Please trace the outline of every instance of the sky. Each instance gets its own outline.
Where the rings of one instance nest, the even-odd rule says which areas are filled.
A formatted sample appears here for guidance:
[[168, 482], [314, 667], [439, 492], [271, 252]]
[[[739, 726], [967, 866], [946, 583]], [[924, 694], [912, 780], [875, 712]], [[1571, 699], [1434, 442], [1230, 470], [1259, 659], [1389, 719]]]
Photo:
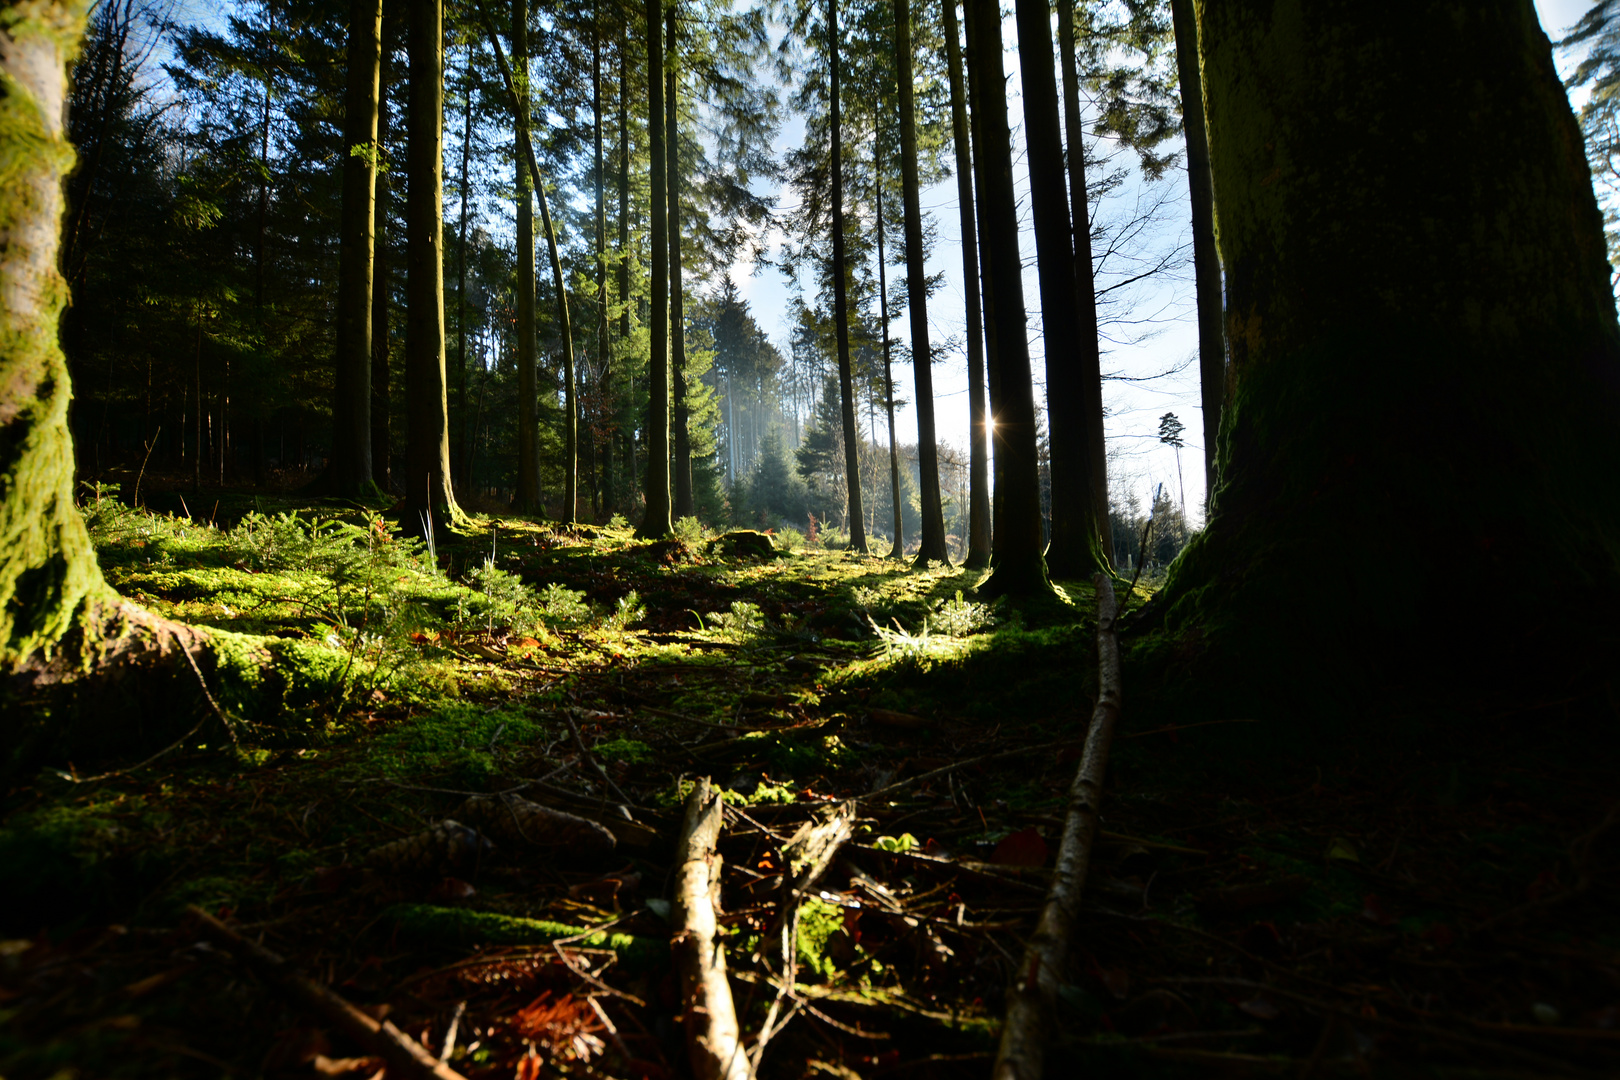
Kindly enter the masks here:
[[[1193, 289], [1185, 171], [1178, 169], [1166, 175], [1162, 191], [1142, 182], [1139, 173], [1104, 202], [1098, 217], [1119, 222], [1145, 200], [1167, 197], [1162, 221], [1147, 238], [1153, 253], [1187, 249], [1184, 268], [1154, 277], [1133, 291], [1129, 323], [1103, 326], [1105, 377], [1105, 426], [1116, 502], [1129, 490], [1146, 505], [1156, 484], [1186, 507], [1189, 523], [1202, 523], [1204, 495], [1202, 417], [1198, 379], [1195, 295]], [[929, 274], [944, 273], [944, 284], [928, 303], [929, 324], [934, 341], [965, 338], [964, 283], [955, 179], [922, 191], [922, 209], [938, 223], [938, 239], [927, 267]], [[790, 287], [774, 266], [755, 273], [741, 263], [731, 272], [757, 321], [786, 355], [790, 325]], [[940, 438], [965, 449], [969, 429], [965, 354], [960, 346], [934, 363], [936, 421]], [[1044, 351], [1040, 334], [1039, 293], [1025, 177], [1018, 177], [1028, 330], [1039, 400], [1044, 400]], [[1590, 0], [1534, 0], [1545, 31], [1555, 42], [1590, 6]], [[1016, 51], [1007, 53], [1010, 119], [1014, 130], [1015, 176], [1024, 168]], [[1157, 440], [1160, 418], [1171, 411], [1183, 423], [1186, 446], [1179, 454]], [[915, 409], [907, 408], [896, 417], [900, 442], [916, 442]], [[777, 145], [784, 150], [802, 140], [802, 122], [785, 124]], [[909, 367], [896, 367], [896, 394], [912, 398]], [[909, 319], [896, 317], [890, 333], [902, 342], [909, 338]], [[789, 190], [778, 196], [780, 214], [791, 209], [796, 196]], [[1017, 40], [1010, 18], [1002, 31], [1009, 46]]]

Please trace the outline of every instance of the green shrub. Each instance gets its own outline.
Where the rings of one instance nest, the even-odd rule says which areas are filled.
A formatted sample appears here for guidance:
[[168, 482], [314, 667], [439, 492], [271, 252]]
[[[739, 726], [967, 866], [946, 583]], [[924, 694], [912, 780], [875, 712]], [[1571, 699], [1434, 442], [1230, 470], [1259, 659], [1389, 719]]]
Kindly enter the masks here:
[[790, 551], [798, 551], [805, 545], [805, 535], [799, 530], [790, 526], [783, 526], [775, 531], [774, 537], [776, 545], [783, 550]]
[[686, 516], [676, 520], [673, 527], [674, 535], [690, 545], [695, 545], [702, 542], [706, 535], [703, 525], [696, 517]]

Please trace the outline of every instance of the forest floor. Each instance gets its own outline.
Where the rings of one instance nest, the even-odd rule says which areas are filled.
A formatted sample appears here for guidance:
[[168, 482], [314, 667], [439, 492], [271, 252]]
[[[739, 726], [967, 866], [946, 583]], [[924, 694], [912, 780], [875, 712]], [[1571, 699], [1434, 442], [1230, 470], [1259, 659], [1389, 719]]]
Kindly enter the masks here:
[[[441, 538], [431, 560], [351, 505], [304, 506], [347, 525], [312, 534], [289, 517], [251, 516], [252, 496], [224, 493], [209, 525], [107, 505], [89, 509], [106, 575], [123, 594], [165, 615], [243, 635], [284, 667], [274, 715], [253, 714], [250, 694], [216, 687], [231, 729], [209, 721], [156, 762], [96, 779], [83, 763], [39, 770], [5, 791], [0, 843], [0, 1077], [377, 1076], [380, 1064], [207, 939], [185, 906], [196, 903], [475, 1078], [688, 1076], [669, 941], [671, 858], [683, 794], [703, 775], [727, 791], [721, 923], [746, 1043], [774, 1004], [788, 1021], [762, 1053], [762, 1077], [978, 1077], [988, 1074], [1008, 980], [1041, 903], [1097, 681], [1091, 588], [1063, 582], [1068, 600], [1018, 609], [974, 604], [975, 573], [811, 549], [762, 555], [732, 541], [638, 543], [627, 530], [480, 518], [470, 535]], [[1243, 716], [1134, 714], [1129, 662], [1124, 716], [1109, 770], [1103, 829], [1062, 989], [1052, 1075], [1608, 1077], [1620, 1074], [1620, 769], [1613, 758], [1552, 737], [1562, 702], [1536, 715], [1476, 716], [1468, 729], [1276, 751]], [[504, 791], [602, 823], [617, 839], [610, 854], [421, 838], [478, 794]], [[821, 807], [853, 798], [858, 830], [800, 909], [796, 943], [778, 936], [786, 840]], [[880, 789], [953, 764], [955, 771], [879, 793]], [[784, 951], [798, 970], [783, 991]]]

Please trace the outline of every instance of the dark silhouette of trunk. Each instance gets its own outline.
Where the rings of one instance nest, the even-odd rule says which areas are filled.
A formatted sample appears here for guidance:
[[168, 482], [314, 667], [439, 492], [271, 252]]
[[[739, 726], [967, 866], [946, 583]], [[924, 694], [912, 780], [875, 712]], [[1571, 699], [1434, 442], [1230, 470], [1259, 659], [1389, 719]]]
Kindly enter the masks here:
[[911, 9], [909, 0], [895, 0], [896, 35], [895, 50], [899, 96], [902, 188], [905, 228], [908, 301], [916, 398], [921, 525], [921, 541], [915, 564], [921, 568], [931, 561], [949, 564], [941, 495], [931, 367], [932, 355], [927, 316], [927, 279], [924, 264], [917, 158], [911, 36]]
[[[982, 118], [978, 106], [980, 65], [971, 60], [976, 54], [975, 36], [977, 21], [973, 6], [964, 0], [965, 64], [967, 75], [973, 175], [977, 194], [974, 205], [977, 236], [982, 239], [988, 235], [990, 216], [984, 195], [987, 187]], [[984, 315], [986, 403], [984, 435], [987, 443], [992, 443], [995, 427], [996, 405], [1000, 400], [1000, 367], [997, 350], [994, 280], [987, 243], [978, 244], [979, 265], [978, 272]], [[1001, 550], [1001, 537], [996, 531], [1005, 492], [1004, 477], [1006, 462], [1004, 455], [988, 454], [992, 481], [988, 500], [992, 504], [990, 509], [991, 557], [988, 565], [993, 565]]]
[[669, 226], [669, 267], [671, 363], [673, 378], [673, 421], [674, 515], [678, 518], [694, 516], [693, 488], [684, 328], [684, 300], [682, 266], [681, 175], [679, 157], [677, 78], [676, 10], [673, 3], [667, 11], [667, 52], [672, 61], [666, 68], [666, 94]]
[[891, 499], [893, 514], [893, 545], [887, 557], [899, 560], [904, 554], [903, 526], [894, 407], [894, 399], [892, 375], [890, 321], [887, 299], [886, 260], [886, 228], [883, 205], [884, 174], [881, 153], [881, 137], [875, 140], [874, 161], [880, 316], [883, 338], [884, 386], [889, 442], [889, 455]]
[[[1414, 0], [1393, 23], [1381, 7], [1347, 0], [1319, 0], [1302, 20], [1236, 0], [1204, 0], [1197, 25], [1222, 264], [1226, 273], [1231, 392], [1222, 431], [1221, 479], [1208, 527], [1175, 562], [1159, 607], [1177, 670], [1221, 688], [1225, 704], [1266, 706], [1223, 715], [1297, 715], [1297, 700], [1339, 686], [1327, 710], [1383, 709], [1410, 682], [1445, 702], [1546, 701], [1548, 672], [1579, 680], [1611, 671], [1620, 588], [1620, 506], [1612, 482], [1620, 461], [1613, 433], [1620, 410], [1620, 340], [1602, 230], [1580, 134], [1531, 5]], [[1419, 620], [1390, 620], [1379, 598], [1412, 552], [1445, 552], [1447, 599]], [[1415, 665], [1411, 658], [1445, 640], [1447, 662]]]
[[[1086, 441], [1089, 482], [1102, 566], [1109, 566], [1115, 559], [1110, 513], [1100, 354], [1100, 329], [1098, 323], [1083, 122], [1080, 106], [1072, 3], [1058, 2], [1059, 64], [1062, 75], [1064, 130], [1068, 145], [1067, 166], [1072, 227], [1077, 335], [1076, 369]], [[1047, 557], [1052, 573], [1061, 573], [1053, 554], [1057, 548], [1056, 536]], [[1088, 570], [1083, 562], [1072, 576], [1083, 576]]]
[[1191, 0], [1171, 0], [1186, 150], [1190, 198], [1199, 335], [1200, 374], [1207, 506], [1216, 486], [1218, 441], [1226, 386], [1226, 352], [1223, 319], [1222, 279], [1214, 225], [1214, 202], [1202, 85], [1198, 64], [1198, 31]]
[[[389, 366], [390, 356], [390, 270], [388, 222], [391, 205], [391, 187], [389, 171], [379, 169], [375, 190], [374, 219], [371, 360], [371, 433], [373, 480], [384, 493], [391, 491], [390, 388]], [[379, 162], [386, 159], [386, 149], [390, 145], [387, 99], [390, 66], [387, 33], [396, 25], [385, 12], [379, 70], [378, 115]]]
[[371, 453], [371, 358], [373, 259], [381, 39], [382, 0], [352, 0], [348, 33], [347, 77], [338, 278], [332, 456], [318, 485], [326, 493], [350, 497], [377, 496]]
[[660, 0], [648, 0], [645, 13], [648, 43], [648, 127], [651, 165], [650, 244], [650, 331], [649, 398], [647, 418], [648, 459], [645, 486], [645, 516], [635, 535], [645, 538], [661, 538], [672, 533], [671, 508], [668, 324], [668, 283], [667, 168], [665, 136], [662, 12]]
[[512, 68], [508, 82], [515, 128], [516, 273], [516, 352], [519, 400], [517, 442], [518, 464], [514, 508], [522, 513], [532, 514], [541, 512], [538, 441], [538, 401], [535, 314], [535, 253], [533, 215], [533, 191], [539, 180], [529, 169], [531, 114], [527, 0], [512, 0], [511, 14]]
[[409, 0], [410, 94], [407, 165], [407, 320], [406, 365], [407, 426], [405, 528], [423, 532], [425, 516], [431, 515], [436, 530], [462, 526], [465, 520], [455, 500], [450, 473], [445, 351], [443, 268], [443, 30], [440, 0]]
[[458, 363], [457, 384], [459, 437], [454, 440], [463, 487], [470, 483], [468, 456], [470, 437], [467, 428], [468, 389], [466, 276], [467, 234], [469, 225], [470, 195], [469, 187], [473, 102], [472, 47], [469, 43], [465, 72], [466, 97], [464, 108], [459, 193], [460, 206], [458, 228], [457, 273], [457, 349]]
[[830, 65], [830, 87], [832, 276], [834, 288], [834, 317], [840, 391], [848, 504], [849, 549], [862, 554], [868, 553], [861, 497], [858, 454], [859, 433], [856, 420], [848, 322], [848, 278], [843, 201], [842, 148], [839, 41], [837, 0], [828, 0], [828, 42]]
[[980, 278], [972, 158], [955, 0], [942, 0], [947, 54], [965, 291], [969, 411], [970, 415], [969, 484], [969, 521], [966, 568], [977, 569], [989, 566], [991, 546], [988, 429], [986, 412], [984, 334], [978, 285]]
[[[622, 22], [619, 43], [619, 78], [618, 123], [619, 141], [618, 296], [622, 308], [620, 318], [620, 341], [630, 340], [631, 328], [630, 282], [630, 198], [629, 169], [630, 155], [629, 98], [629, 56], [628, 17]], [[618, 425], [624, 448], [626, 467], [623, 475], [626, 480], [625, 502], [633, 502], [637, 472], [635, 458], [635, 439], [634, 424], [629, 418], [634, 403], [633, 372], [627, 380], [624, 408], [619, 414], [625, 421]], [[609, 499], [610, 505], [616, 505], [615, 500]]]
[[1046, 362], [1051, 490], [1051, 540], [1047, 555], [1048, 571], [1069, 578], [1084, 578], [1107, 565], [1099, 550], [1100, 527], [1095, 514], [1088, 425], [1096, 420], [1086, 408], [1082, 351], [1087, 347], [1077, 309], [1078, 297], [1055, 79], [1053, 72], [1049, 0], [1016, 0], [1032, 215], [1035, 229]]
[[595, 181], [598, 314], [597, 340], [599, 383], [599, 413], [591, 431], [594, 470], [596, 455], [600, 455], [599, 483], [593, 480], [593, 493], [600, 490], [602, 502], [610, 513], [614, 503], [613, 471], [614, 461], [614, 440], [612, 420], [613, 384], [609, 333], [610, 301], [607, 270], [608, 266], [603, 126], [601, 32], [601, 0], [594, 7], [592, 34], [593, 83], [592, 90]]
[[995, 283], [987, 325], [993, 328], [995, 371], [990, 382], [999, 505], [995, 523], [996, 557], [992, 573], [978, 589], [985, 595], [1031, 595], [1050, 591], [1043, 552], [1036, 422], [1024, 303], [999, 12], [996, 0], [967, 0], [972, 16], [973, 49], [968, 59], [977, 82], [975, 108], [981, 135], [977, 149], [982, 163], [980, 200], [986, 215], [981, 234], [990, 277]]

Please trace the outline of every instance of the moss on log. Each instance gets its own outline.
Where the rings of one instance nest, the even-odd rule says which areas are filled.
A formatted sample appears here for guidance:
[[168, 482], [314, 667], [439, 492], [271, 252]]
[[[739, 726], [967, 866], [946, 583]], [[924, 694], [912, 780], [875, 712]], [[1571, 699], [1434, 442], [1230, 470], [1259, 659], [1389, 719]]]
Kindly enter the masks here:
[[605, 931], [591, 933], [585, 928], [545, 920], [420, 904], [397, 904], [388, 909], [386, 915], [404, 937], [441, 944], [460, 946], [489, 945], [548, 945], [561, 939], [572, 939], [569, 944], [580, 947], [615, 950], [621, 963], [630, 968], [642, 969], [660, 966], [669, 961], [668, 941]]

